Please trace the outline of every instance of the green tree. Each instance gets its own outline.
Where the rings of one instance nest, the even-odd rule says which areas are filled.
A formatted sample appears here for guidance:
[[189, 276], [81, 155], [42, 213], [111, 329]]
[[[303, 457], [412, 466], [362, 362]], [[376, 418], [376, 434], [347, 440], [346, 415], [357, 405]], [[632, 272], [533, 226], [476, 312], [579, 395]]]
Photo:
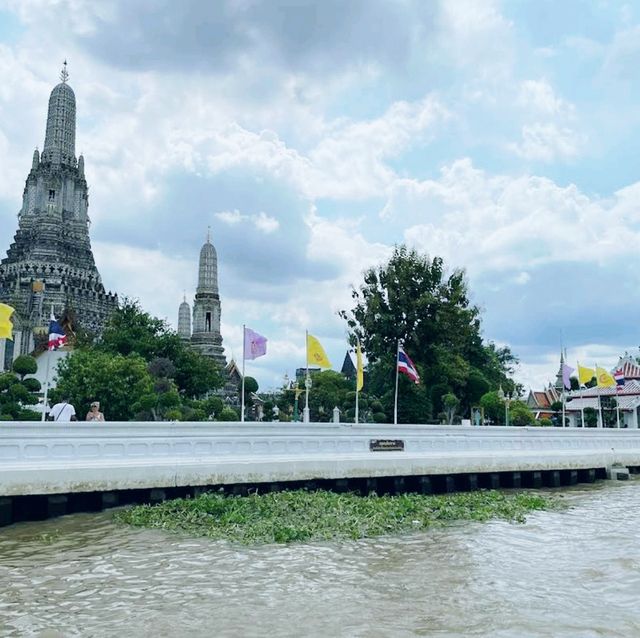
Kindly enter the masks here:
[[505, 414], [505, 403], [499, 396], [497, 391], [492, 391], [482, 396], [480, 400], [480, 405], [484, 411], [485, 418], [496, 424], [504, 424]]
[[449, 393], [443, 396], [443, 401], [444, 411], [447, 424], [452, 424], [460, 404], [459, 400], [453, 393]]
[[35, 358], [29, 355], [19, 355], [14, 361], [12, 365], [12, 369], [15, 374], [19, 375], [20, 380], [24, 380], [25, 375], [30, 374], [36, 374], [38, 366]]
[[395, 371], [395, 354], [398, 341], [402, 342], [415, 363], [421, 376], [421, 385], [401, 384], [399, 406], [409, 406], [412, 413], [403, 415], [403, 422], [424, 422], [432, 419], [445, 392], [432, 394], [424, 390], [437, 384], [460, 398], [462, 412], [467, 412], [489, 388], [510, 387], [519, 394], [521, 390], [509, 378], [517, 361], [508, 347], [499, 348], [492, 343], [485, 344], [481, 338], [480, 310], [470, 303], [464, 270], [448, 271], [441, 257], [431, 259], [403, 246], [398, 246], [388, 262], [365, 272], [363, 284], [352, 292], [353, 308], [338, 313], [349, 325], [352, 343], [360, 339], [369, 360], [369, 379], [374, 385], [373, 393], [382, 399], [387, 415], [392, 402]]
[[15, 373], [9, 372], [4, 373], [0, 373], [0, 420], [39, 420], [41, 415], [37, 412], [26, 407], [30, 405], [36, 405], [38, 402], [38, 397], [33, 389], [34, 385], [28, 382], [37, 380], [33, 379], [19, 380]]
[[229, 406], [225, 406], [219, 415], [216, 420], [223, 421], [239, 421], [239, 416], [238, 412]]
[[562, 401], [556, 401], [550, 404], [550, 408], [553, 413], [552, 422], [556, 425], [561, 425], [562, 415], [561, 417], [562, 411]]
[[590, 428], [597, 427], [598, 419], [598, 413], [596, 409], [588, 407], [584, 409], [584, 416], [585, 426]]
[[310, 417], [311, 421], [326, 422], [331, 421], [334, 407], [339, 407], [343, 413], [348, 409], [347, 398], [348, 394], [353, 388], [353, 383], [349, 381], [340, 373], [330, 370], [311, 374], [312, 386], [309, 396]]
[[[253, 420], [253, 414], [250, 408], [254, 405], [253, 397], [253, 393], [257, 392], [259, 386], [255, 378], [249, 376], [245, 376], [244, 381], [244, 392], [245, 414], [245, 420]], [[242, 394], [242, 381], [240, 381], [238, 385], [238, 393]]]
[[150, 315], [142, 310], [138, 302], [125, 299], [120, 308], [112, 314], [100, 341], [93, 346], [99, 351], [126, 356], [130, 354], [137, 354], [150, 363], [156, 360], [169, 360], [176, 370], [172, 376], [180, 393], [189, 398], [199, 398], [222, 386], [223, 380], [219, 370], [214, 362], [189, 348], [167, 323]]
[[153, 393], [153, 381], [146, 362], [140, 355], [131, 353], [126, 356], [91, 350], [78, 350], [58, 363], [57, 386], [50, 393], [53, 403], [64, 396], [77, 409], [80, 420], [92, 401], [99, 400], [106, 419], [112, 421], [125, 421], [133, 419], [141, 407], [141, 401]]
[[533, 425], [535, 420], [532, 412], [524, 401], [516, 400], [510, 403], [509, 410], [509, 424], [513, 426], [524, 426]]

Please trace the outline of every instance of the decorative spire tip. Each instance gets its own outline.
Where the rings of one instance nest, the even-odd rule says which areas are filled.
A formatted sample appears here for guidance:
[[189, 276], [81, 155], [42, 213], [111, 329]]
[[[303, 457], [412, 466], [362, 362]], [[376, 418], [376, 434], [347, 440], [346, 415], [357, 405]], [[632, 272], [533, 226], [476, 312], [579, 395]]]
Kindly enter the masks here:
[[207, 228], [207, 243], [210, 243], [210, 240], [211, 228], [209, 225]]
[[69, 74], [67, 68], [67, 63], [66, 58], [64, 61], [62, 70], [60, 74], [60, 78], [62, 82], [62, 83], [66, 83], [69, 77]]

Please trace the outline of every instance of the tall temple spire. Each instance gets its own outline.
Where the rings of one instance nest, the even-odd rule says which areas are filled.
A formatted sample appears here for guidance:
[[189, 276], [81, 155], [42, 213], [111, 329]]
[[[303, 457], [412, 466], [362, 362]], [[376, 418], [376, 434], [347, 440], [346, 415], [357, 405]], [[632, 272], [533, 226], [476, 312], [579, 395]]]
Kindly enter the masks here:
[[22, 328], [14, 345], [14, 355], [27, 354], [33, 350], [49, 323], [49, 310], [52, 306], [58, 318], [65, 309], [73, 309], [77, 323], [90, 332], [99, 335], [110, 315], [118, 306], [117, 296], [105, 290], [93, 256], [89, 234], [88, 201], [88, 187], [84, 174], [84, 160], [76, 161], [75, 148], [76, 102], [74, 92], [68, 84], [68, 73], [65, 61], [60, 77], [62, 81], [53, 88], [49, 100], [44, 148], [42, 152], [34, 151], [31, 168], [26, 178], [18, 220], [18, 228], [6, 256], [0, 263], [0, 301], [14, 306]]
[[179, 305], [178, 324], [178, 334], [182, 340], [189, 340], [191, 337], [191, 310], [186, 298], [186, 292], [183, 297], [183, 302]]
[[566, 349], [563, 348], [561, 344], [560, 353], [560, 363], [558, 372], [556, 376], [555, 387], [558, 392], [562, 392], [564, 389], [564, 378], [563, 373], [565, 361], [566, 353]]
[[76, 103], [74, 92], [67, 83], [68, 73], [65, 60], [60, 76], [62, 81], [52, 89], [49, 101], [45, 140], [42, 156], [42, 161], [54, 164], [63, 164], [75, 166], [76, 162], [75, 153]]
[[221, 306], [218, 290], [217, 267], [217, 256], [216, 251], [210, 240], [210, 228], [207, 233], [207, 239], [200, 252], [197, 290], [193, 305], [193, 316], [191, 342], [193, 348], [205, 356], [213, 358], [222, 369], [226, 364], [220, 331]]
[[210, 241], [210, 230], [208, 230], [206, 243], [202, 247], [200, 252], [199, 267], [199, 275], [198, 280], [197, 293], [208, 293], [218, 295], [217, 260], [216, 250]]

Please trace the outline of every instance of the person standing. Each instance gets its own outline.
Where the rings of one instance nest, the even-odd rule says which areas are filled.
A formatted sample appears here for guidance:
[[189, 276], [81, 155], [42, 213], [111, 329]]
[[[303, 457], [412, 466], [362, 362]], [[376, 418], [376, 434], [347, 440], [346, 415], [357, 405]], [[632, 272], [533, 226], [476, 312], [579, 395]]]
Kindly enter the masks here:
[[99, 422], [105, 422], [104, 415], [100, 410], [100, 403], [97, 401], [95, 401], [90, 404], [90, 409], [86, 416], [86, 421]]
[[64, 422], [77, 421], [76, 412], [74, 406], [69, 403], [67, 399], [63, 399], [53, 406], [49, 414], [49, 420], [59, 422]]

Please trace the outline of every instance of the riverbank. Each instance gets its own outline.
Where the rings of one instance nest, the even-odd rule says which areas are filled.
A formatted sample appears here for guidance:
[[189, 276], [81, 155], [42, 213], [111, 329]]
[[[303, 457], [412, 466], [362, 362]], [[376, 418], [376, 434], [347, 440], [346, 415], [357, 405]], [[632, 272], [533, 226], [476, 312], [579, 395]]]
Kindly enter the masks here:
[[391, 496], [360, 496], [354, 493], [342, 494], [325, 491], [289, 491], [242, 496], [228, 496], [218, 493], [208, 493], [192, 499], [178, 499], [155, 505], [136, 506], [116, 513], [115, 521], [138, 527], [153, 528], [249, 545], [324, 540], [351, 540], [423, 530], [452, 521], [485, 521], [497, 518], [523, 523], [528, 512], [550, 508], [554, 502], [551, 497], [532, 493], [506, 493], [495, 491], [480, 491], [439, 495], [404, 494]]

